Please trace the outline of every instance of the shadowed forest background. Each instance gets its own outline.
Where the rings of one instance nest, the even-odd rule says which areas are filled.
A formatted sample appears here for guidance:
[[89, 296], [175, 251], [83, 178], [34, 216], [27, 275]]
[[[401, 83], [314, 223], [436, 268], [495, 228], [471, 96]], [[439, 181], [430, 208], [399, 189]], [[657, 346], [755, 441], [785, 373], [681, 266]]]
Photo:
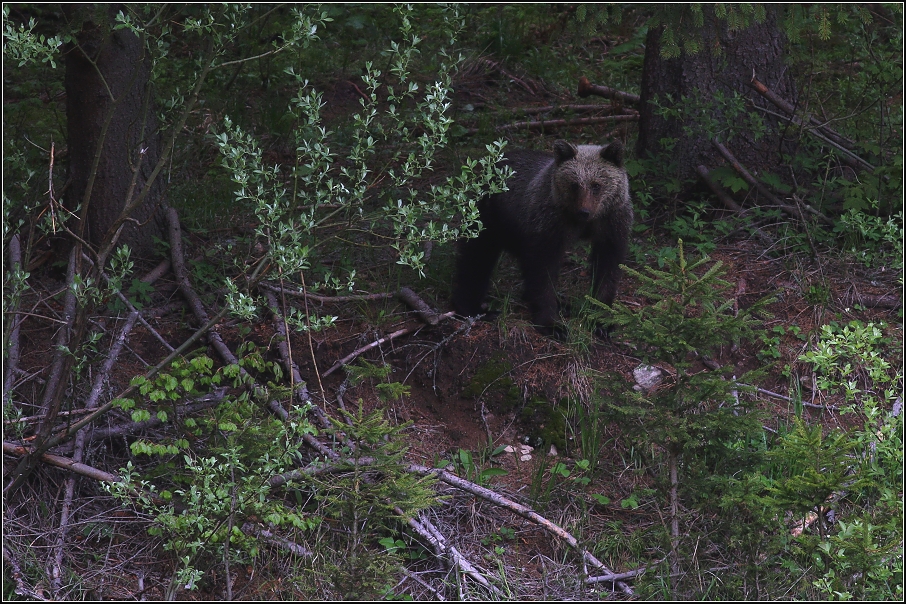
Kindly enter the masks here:
[[[7, 599], [903, 599], [903, 5], [630, 4], [360, 5], [4, 5], [3, 156], [3, 596]], [[538, 333], [522, 300], [519, 266], [505, 254], [497, 268], [485, 316], [467, 319], [449, 311], [457, 240], [479, 233], [477, 200], [504, 187], [507, 175], [498, 162], [510, 148], [550, 151], [558, 138], [577, 144], [623, 143], [636, 220], [615, 304], [598, 304], [591, 293], [587, 243], [568, 250], [558, 286], [563, 330], [555, 340]]]

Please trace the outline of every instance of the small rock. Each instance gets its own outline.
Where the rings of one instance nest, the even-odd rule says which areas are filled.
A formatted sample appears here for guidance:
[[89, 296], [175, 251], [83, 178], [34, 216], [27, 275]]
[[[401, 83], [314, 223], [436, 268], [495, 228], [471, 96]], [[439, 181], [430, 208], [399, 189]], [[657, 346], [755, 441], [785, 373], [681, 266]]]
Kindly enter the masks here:
[[520, 461], [528, 461], [532, 459], [532, 456], [529, 454], [525, 454], [520, 457]]
[[558, 454], [557, 447], [556, 449], [555, 445], [551, 444], [550, 450], [549, 452], [549, 456], [557, 456]]
[[638, 391], [649, 391], [659, 385], [663, 380], [663, 372], [660, 368], [641, 364], [633, 370], [633, 375], [637, 383], [633, 388]]

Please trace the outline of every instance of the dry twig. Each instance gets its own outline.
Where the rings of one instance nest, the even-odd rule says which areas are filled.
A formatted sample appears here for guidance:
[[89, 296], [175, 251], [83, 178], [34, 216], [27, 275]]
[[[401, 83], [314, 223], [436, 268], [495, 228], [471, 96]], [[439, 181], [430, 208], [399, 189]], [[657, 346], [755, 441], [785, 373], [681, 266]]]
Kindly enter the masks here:
[[[423, 325], [417, 325], [411, 327], [400, 329], [367, 345], [356, 350], [338, 361], [330, 368], [322, 374], [322, 377], [326, 377], [365, 352], [403, 335], [417, 331], [423, 327]], [[438, 316], [438, 321], [443, 321], [455, 315], [455, 311], [450, 311]]]

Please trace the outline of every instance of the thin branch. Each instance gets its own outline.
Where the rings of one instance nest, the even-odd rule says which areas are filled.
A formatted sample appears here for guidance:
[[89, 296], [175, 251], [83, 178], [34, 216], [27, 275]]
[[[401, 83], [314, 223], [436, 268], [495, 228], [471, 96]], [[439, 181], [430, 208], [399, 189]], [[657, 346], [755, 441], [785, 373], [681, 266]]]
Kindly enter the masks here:
[[[365, 352], [403, 335], [417, 331], [424, 327], [422, 324], [398, 330], [369, 344], [354, 351], [345, 357], [341, 359], [321, 375], [322, 378], [326, 377], [332, 373], [356, 358]], [[453, 310], [438, 316], [438, 321], [442, 321], [452, 317], [456, 314]]]
[[[796, 109], [793, 105], [777, 95], [753, 76], [750, 85], [757, 92], [776, 106], [791, 115], [795, 115]], [[810, 115], [808, 117], [810, 123], [820, 129], [822, 133], [837, 144], [850, 150], [857, 147], [856, 143], [844, 137]]]
[[16, 584], [15, 593], [19, 595], [41, 601], [48, 601], [44, 595], [39, 593], [26, 584], [24, 575], [18, 562], [12, 555], [5, 545], [2, 547], [2, 555], [4, 563], [8, 564], [12, 572], [11, 576]]
[[[801, 213], [798, 209], [783, 202], [776, 197], [744, 167], [740, 163], [728, 149], [716, 139], [712, 139], [712, 144], [746, 182], [764, 196], [772, 203], [794, 218], [801, 218]], [[823, 222], [828, 225], [834, 226], [834, 221], [814, 209], [815, 215]]]
[[565, 127], [581, 126], [613, 122], [630, 122], [639, 121], [639, 116], [635, 114], [629, 115], [616, 115], [584, 118], [524, 121], [501, 125], [495, 128], [496, 131], [505, 131], [523, 128], [534, 129], [551, 129]]
[[[138, 319], [147, 330], [171, 353], [174, 349], [147, 321], [142, 314], [137, 310], [129, 299], [123, 294], [121, 290], [117, 290], [115, 294], [131, 313], [137, 313]], [[154, 280], [146, 281], [149, 276], [153, 276], [155, 272], [159, 270], [162, 265], [169, 269], [170, 264], [168, 260], [166, 264], [162, 263], [144, 278], [140, 280], [151, 284]], [[110, 278], [102, 269], [99, 273], [105, 282], [109, 284]], [[94, 263], [84, 252], [82, 255], [83, 259], [92, 264]]]
[[[58, 594], [62, 586], [63, 568], [63, 554], [69, 527], [70, 512], [75, 486], [75, 478], [71, 476], [65, 480], [64, 491], [64, 498], [61, 510], [61, 517], [55, 545], [54, 566], [52, 574], [53, 593]], [[132, 311], [112, 344], [108, 357], [95, 377], [94, 385], [85, 404], [85, 410], [95, 409], [103, 386], [125, 344], [126, 338], [132, 330], [140, 313]], [[72, 460], [77, 463], [82, 462], [87, 436], [87, 431], [80, 431], [76, 437]]]
[[395, 296], [397, 294], [389, 293], [383, 293], [343, 296], [322, 296], [277, 286], [269, 282], [262, 281], [258, 285], [262, 288], [278, 293], [284, 293], [290, 296], [304, 298], [321, 303], [338, 303], [356, 301], [366, 301], [387, 299]]
[[[696, 171], [702, 179], [712, 191], [719, 200], [730, 210], [738, 213], [743, 216], [748, 216], [747, 212], [732, 199], [714, 180], [711, 176], [709, 170], [703, 165], [697, 165]], [[763, 242], [769, 246], [773, 246], [774, 241], [757, 227], [753, 227], [755, 233]]]
[[[533, 510], [486, 488], [461, 478], [442, 469], [433, 469], [415, 464], [409, 464], [408, 471], [425, 476], [433, 476], [446, 483], [478, 496], [501, 507], [505, 508], [531, 521], [566, 543], [580, 555], [582, 561], [608, 574], [615, 574], [589, 552], [580, 546], [577, 539], [571, 534]], [[632, 589], [622, 581], [616, 581], [615, 586], [628, 595], [633, 595]]]
[[[18, 368], [20, 353], [19, 341], [20, 327], [23, 320], [20, 316], [17, 305], [10, 309], [10, 322], [9, 339], [5, 347], [7, 353], [5, 372], [2, 392], [4, 409], [11, 400], [11, 395], [15, 381], [14, 374]], [[9, 261], [10, 273], [15, 273], [20, 270], [22, 261], [20, 237], [18, 233], [12, 236], [9, 245]]]
[[[504, 595], [497, 587], [493, 585], [453, 546], [448, 544], [445, 538], [422, 512], [418, 519], [412, 518], [407, 518], [407, 525], [420, 537], [427, 543], [437, 557], [448, 562], [454, 568], [471, 577], [481, 585], [499, 597]], [[402, 517], [406, 517], [400, 507], [394, 507], [396, 513]]]
[[294, 386], [294, 393], [298, 398], [301, 405], [311, 401], [311, 397], [307, 389], [306, 382], [302, 377], [297, 364], [295, 363], [290, 354], [288, 346], [289, 339], [289, 335], [286, 330], [286, 323], [280, 311], [275, 294], [270, 290], [266, 290], [265, 295], [268, 302], [269, 309], [274, 316], [273, 324], [278, 335], [277, 342], [277, 349], [286, 370], [290, 373], [292, 382]]

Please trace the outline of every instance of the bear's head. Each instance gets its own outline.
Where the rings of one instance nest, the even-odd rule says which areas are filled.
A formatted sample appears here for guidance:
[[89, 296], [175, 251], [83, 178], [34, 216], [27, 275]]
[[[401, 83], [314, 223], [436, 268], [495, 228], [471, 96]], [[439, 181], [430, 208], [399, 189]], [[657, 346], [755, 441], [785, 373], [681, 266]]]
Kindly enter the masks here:
[[555, 163], [554, 168], [553, 189], [554, 199], [569, 215], [572, 220], [581, 223], [596, 219], [610, 212], [613, 208], [629, 204], [628, 178], [623, 163], [623, 146], [618, 140], [606, 146], [585, 145], [577, 146], [562, 140], [557, 140], [554, 144]]

